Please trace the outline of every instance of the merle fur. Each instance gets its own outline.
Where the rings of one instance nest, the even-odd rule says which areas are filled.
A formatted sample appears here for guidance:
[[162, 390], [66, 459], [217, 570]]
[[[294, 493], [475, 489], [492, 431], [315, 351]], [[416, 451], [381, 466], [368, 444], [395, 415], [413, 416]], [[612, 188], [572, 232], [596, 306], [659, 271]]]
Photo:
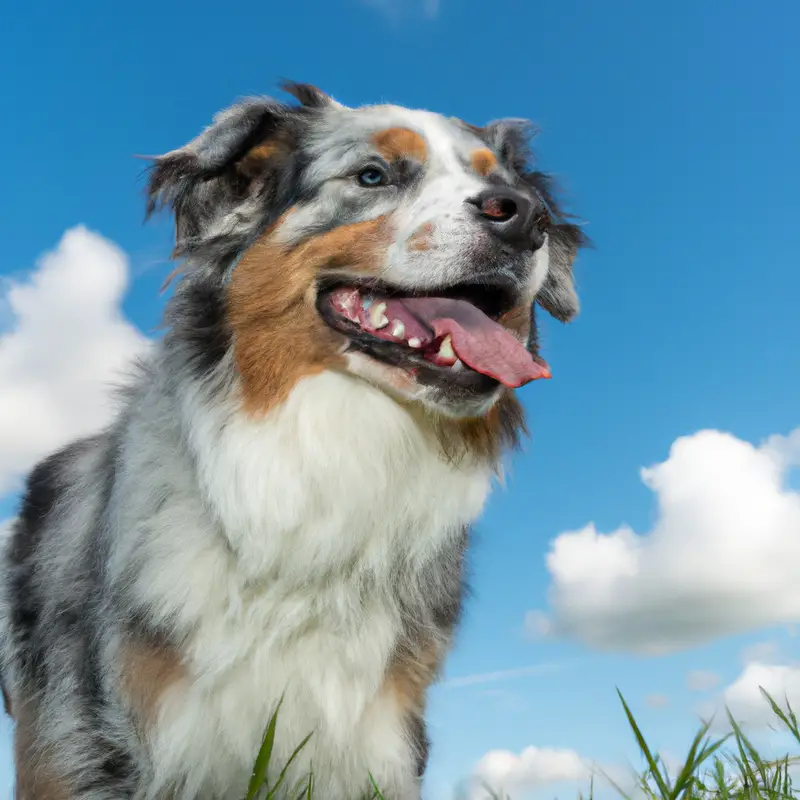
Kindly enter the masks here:
[[[108, 430], [71, 444], [40, 462], [30, 473], [21, 507], [5, 549], [1, 583], [0, 670], [4, 698], [13, 716], [24, 708], [33, 713], [39, 744], [53, 756], [56, 770], [70, 784], [73, 800], [109, 800], [134, 797], [147, 773], [146, 748], [134, 720], [123, 707], [105, 661], [104, 648], [114, 641], [132, 638], [180, 649], [183, 632], [152, 620], [152, 610], [132, 599], [130, 587], [141, 566], [135, 556], [118, 576], [108, 573], [109, 554], [119, 531], [114, 516], [136, 488], [126, 471], [135, 445], [132, 432], [146, 430], [147, 413], [153, 415], [149, 434], [159, 440], [165, 458], [175, 458], [190, 475], [194, 468], [178, 408], [181, 388], [191, 383], [209, 403], [226, 394], [235, 379], [231, 356], [232, 336], [227, 320], [224, 276], [235, 256], [294, 204], [309, 199], [298, 186], [305, 166], [304, 138], [315, 117], [333, 102], [327, 95], [305, 84], [287, 84], [284, 88], [301, 102], [293, 107], [270, 100], [249, 100], [218, 118], [216, 124], [187, 146], [155, 160], [148, 187], [147, 214], [168, 205], [175, 215], [175, 253], [187, 259], [188, 269], [166, 311], [167, 331], [154, 361], [140, 366], [134, 383], [123, 393], [123, 410]], [[466, 589], [464, 561], [468, 535], [467, 531], [432, 565], [431, 594], [423, 605], [408, 587], [400, 564], [395, 589], [405, 622], [397, 647], [412, 654], [426, 631], [434, 630], [447, 641], [458, 625]], [[550, 233], [566, 254], [585, 243], [580, 229], [565, 220], [543, 173], [527, 171], [526, 134], [514, 124], [497, 123], [482, 132], [516, 173], [546, 201], [556, 221]], [[241, 161], [252, 148], [269, 137], [282, 146], [280, 156], [255, 173], [241, 169]], [[417, 755], [417, 775], [423, 775], [430, 747], [423, 716], [412, 717], [409, 730]], [[560, 265], [540, 304], [560, 319], [572, 314], [558, 285]], [[513, 404], [501, 416], [501, 440], [515, 444], [523, 424], [519, 407]], [[161, 485], [139, 500], [144, 517], [171, 502], [172, 485]], [[83, 527], [64, 529], [61, 521], [75, 514]]]

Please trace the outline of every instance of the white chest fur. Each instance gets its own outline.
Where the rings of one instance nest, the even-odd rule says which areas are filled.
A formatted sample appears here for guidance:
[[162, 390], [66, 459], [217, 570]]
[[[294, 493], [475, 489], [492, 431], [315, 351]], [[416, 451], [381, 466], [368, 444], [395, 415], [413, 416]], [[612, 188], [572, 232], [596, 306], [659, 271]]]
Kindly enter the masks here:
[[349, 798], [371, 770], [393, 798], [414, 796], [408, 781], [410, 753], [391, 700], [380, 692], [385, 670], [400, 631], [401, 619], [393, 585], [400, 566], [410, 578], [481, 512], [489, 489], [492, 469], [487, 464], [451, 463], [413, 417], [384, 393], [351, 376], [330, 372], [302, 380], [285, 404], [258, 422], [224, 409], [205, 409], [194, 415], [193, 439], [202, 488], [228, 541], [210, 531], [180, 545], [182, 564], [173, 564], [175, 584], [192, 583], [179, 593], [183, 601], [173, 609], [195, 630], [189, 649], [191, 676], [166, 696], [154, 751], [159, 783], [172, 779], [184, 764], [207, 764], [187, 788], [192, 797], [238, 797], [268, 717], [281, 695], [285, 696], [279, 727], [278, 759], [285, 758], [306, 734], [314, 732], [307, 751], [321, 780], [326, 769], [336, 774], [320, 796]]

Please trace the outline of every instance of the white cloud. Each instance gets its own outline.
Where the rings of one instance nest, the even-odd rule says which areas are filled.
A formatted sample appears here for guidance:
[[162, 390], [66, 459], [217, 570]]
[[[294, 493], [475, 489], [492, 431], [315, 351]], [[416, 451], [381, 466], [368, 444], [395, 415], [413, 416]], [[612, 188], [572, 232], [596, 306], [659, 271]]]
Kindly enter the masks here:
[[752, 662], [773, 663], [779, 657], [780, 649], [777, 643], [773, 641], [766, 640], [766, 641], [757, 642], [744, 648], [740, 656], [742, 663], [746, 665]]
[[779, 724], [759, 687], [763, 687], [781, 707], [785, 707], [785, 702], [787, 698], [793, 709], [800, 709], [800, 666], [792, 665], [774, 665], [754, 662], [747, 665], [737, 679], [722, 692], [721, 707], [727, 706], [735, 720], [741, 724], [756, 728]]
[[452, 678], [441, 682], [441, 687], [451, 688], [481, 684], [492, 683], [516, 678], [537, 676], [555, 671], [563, 665], [553, 663], [544, 663], [529, 666], [485, 673], [479, 673]]
[[541, 748], [530, 746], [518, 754], [505, 750], [490, 751], [479, 761], [474, 770], [470, 797], [476, 800], [484, 800], [490, 797], [485, 786], [495, 791], [507, 792], [512, 795], [531, 791], [551, 784], [563, 782], [587, 782], [593, 773], [592, 766], [576, 752], [568, 749]]
[[764, 445], [764, 449], [772, 454], [778, 462], [788, 467], [793, 466], [800, 466], [800, 427], [787, 436], [775, 435], [768, 438]]
[[696, 670], [688, 673], [686, 682], [687, 688], [691, 691], [700, 692], [709, 691], [719, 685], [720, 681], [720, 676], [714, 672], [702, 670]]
[[552, 625], [548, 616], [543, 612], [536, 610], [531, 610], [526, 613], [524, 620], [524, 631], [527, 637], [533, 639], [543, 638], [551, 633]]
[[655, 709], [661, 709], [666, 708], [669, 704], [669, 698], [663, 694], [652, 694], [645, 697], [645, 702], [648, 707]]
[[[676, 440], [666, 461], [641, 472], [642, 480], [656, 495], [659, 513], [651, 531], [641, 536], [625, 525], [610, 534], [600, 533], [593, 525], [557, 536], [546, 559], [552, 580], [550, 594], [552, 634], [576, 637], [597, 648], [660, 654], [725, 635], [769, 625], [800, 621], [800, 501], [800, 493], [786, 487], [788, 468], [800, 464], [800, 427], [788, 436], [772, 436], [760, 448], [722, 432], [707, 430]], [[537, 628], [546, 629], [540, 619]]]
[[0, 288], [0, 301], [7, 324], [0, 328], [0, 493], [13, 489], [19, 479], [38, 459], [75, 437], [98, 430], [108, 422], [114, 410], [108, 388], [120, 378], [133, 357], [145, 350], [148, 341], [122, 316], [121, 303], [128, 281], [128, 262], [124, 253], [109, 241], [81, 226], [67, 231], [54, 251], [44, 255], [23, 282], [7, 281]]

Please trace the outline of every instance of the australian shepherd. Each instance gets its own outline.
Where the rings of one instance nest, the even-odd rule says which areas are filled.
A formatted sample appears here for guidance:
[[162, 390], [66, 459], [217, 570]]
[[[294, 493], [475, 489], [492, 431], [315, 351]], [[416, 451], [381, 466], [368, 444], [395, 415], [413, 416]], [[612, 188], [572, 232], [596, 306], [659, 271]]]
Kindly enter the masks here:
[[124, 390], [119, 414], [108, 430], [70, 444], [34, 467], [2, 555], [0, 637], [5, 705], [15, 721], [16, 793], [23, 800], [241, 800], [267, 724], [282, 697], [271, 764], [280, 769], [307, 734], [312, 736], [286, 774], [287, 788], [313, 772], [316, 798], [350, 800], [369, 794], [373, 778], [387, 800], [417, 800], [427, 760], [426, 695], [451, 645], [464, 598], [464, 551], [505, 453], [524, 433], [523, 413], [513, 390], [550, 372], [537, 350], [535, 307], [567, 322], [579, 310], [571, 267], [584, 236], [559, 208], [549, 178], [530, 163], [528, 124], [512, 118], [480, 127], [434, 113], [388, 105], [348, 108], [311, 85], [288, 84], [296, 104], [256, 97], [233, 105], [188, 145], [153, 160], [148, 189], [149, 209], [172, 208], [180, 277], [165, 312], [165, 332]]

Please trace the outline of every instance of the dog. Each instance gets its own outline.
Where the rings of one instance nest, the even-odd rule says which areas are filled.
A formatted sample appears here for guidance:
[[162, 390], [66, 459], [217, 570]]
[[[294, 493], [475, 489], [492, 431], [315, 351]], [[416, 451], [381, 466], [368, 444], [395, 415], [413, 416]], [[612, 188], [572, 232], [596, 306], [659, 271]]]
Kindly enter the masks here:
[[587, 239], [560, 206], [550, 178], [532, 164], [529, 123], [511, 118], [480, 127], [435, 113], [389, 105], [349, 108], [311, 85], [285, 84], [290, 102], [251, 97], [226, 109], [188, 145], [153, 159], [149, 173], [147, 212], [171, 208], [180, 275], [165, 309], [165, 332], [121, 390], [119, 414], [109, 429], [66, 446], [34, 467], [2, 555], [0, 631], [4, 696], [15, 725], [16, 797], [21, 800], [241, 799], [267, 724], [280, 702], [270, 774], [274, 780], [304, 737], [311, 736], [284, 776], [285, 789], [313, 776], [315, 795], [330, 800], [371, 796], [373, 780], [387, 800], [418, 800], [429, 751], [425, 722], [426, 696], [452, 644], [466, 591], [465, 556], [471, 525], [480, 514], [506, 453], [525, 435], [524, 415], [514, 389], [550, 373], [537, 348], [535, 309], [567, 322], [579, 312], [572, 263]]

